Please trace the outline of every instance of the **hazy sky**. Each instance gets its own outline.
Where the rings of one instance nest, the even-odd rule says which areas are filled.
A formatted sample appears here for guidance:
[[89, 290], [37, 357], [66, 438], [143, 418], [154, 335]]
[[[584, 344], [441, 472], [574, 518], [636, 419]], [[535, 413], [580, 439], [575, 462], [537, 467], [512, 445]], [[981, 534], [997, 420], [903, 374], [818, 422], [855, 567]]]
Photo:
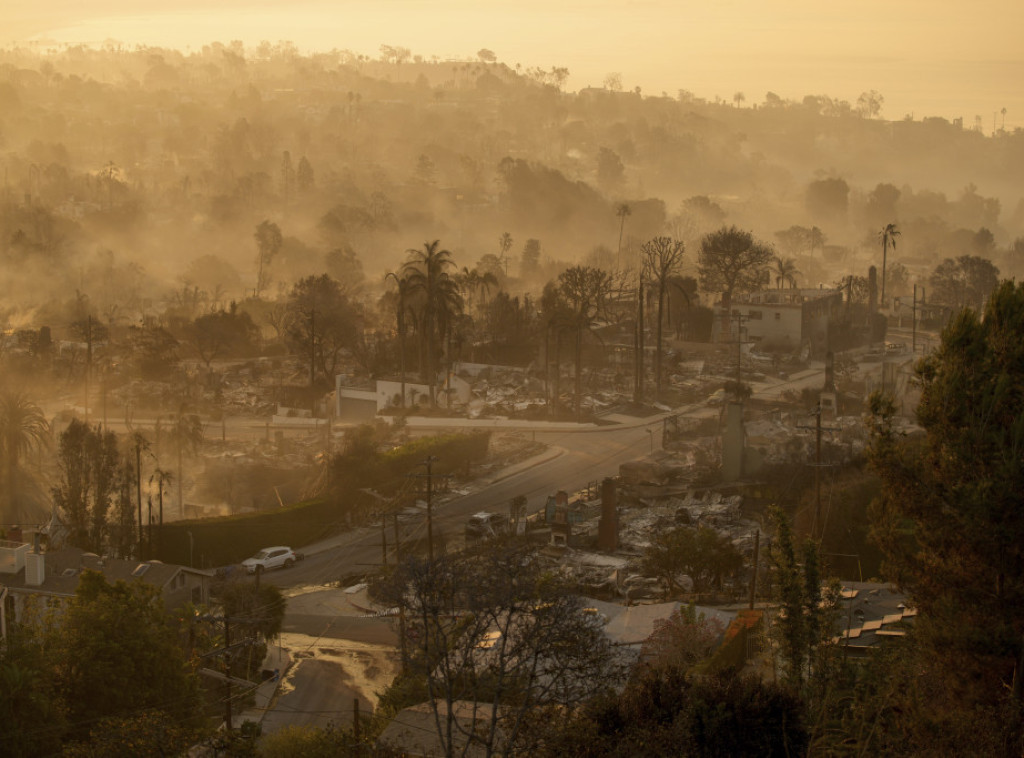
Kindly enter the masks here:
[[789, 99], [820, 93], [855, 101], [860, 92], [874, 88], [885, 96], [884, 116], [895, 120], [909, 113], [964, 118], [969, 125], [978, 114], [989, 131], [994, 113], [1006, 107], [1006, 127], [1024, 125], [1024, 55], [1018, 39], [1024, 27], [1024, 3], [1019, 0], [892, 0], [884, 1], [760, 0], [547, 0], [351, 0], [282, 2], [273, 0], [178, 0], [173, 3], [154, 0], [37, 0], [3, 12], [7, 39], [50, 38], [65, 42], [99, 43], [111, 38], [125, 43], [195, 48], [211, 41], [293, 41], [302, 51], [337, 48], [376, 55], [381, 44], [407, 47], [419, 55], [466, 58], [485, 46], [507, 64], [569, 67], [569, 87], [600, 86], [608, 72], [619, 72], [626, 87], [640, 86], [648, 95], [687, 89], [702, 97], [732, 99], [734, 92], [743, 91], [748, 105], [762, 100], [769, 90]]

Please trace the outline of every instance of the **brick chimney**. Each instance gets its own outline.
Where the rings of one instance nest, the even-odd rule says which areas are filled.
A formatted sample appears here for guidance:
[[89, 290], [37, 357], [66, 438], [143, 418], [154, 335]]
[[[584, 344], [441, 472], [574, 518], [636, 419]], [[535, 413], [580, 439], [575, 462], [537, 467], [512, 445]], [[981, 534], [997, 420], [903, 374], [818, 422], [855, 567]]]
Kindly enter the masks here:
[[25, 581], [27, 586], [39, 586], [45, 581], [45, 554], [40, 550], [39, 537], [38, 531], [34, 536], [34, 547], [33, 551], [25, 556], [26, 563], [25, 570]]
[[614, 552], [618, 546], [617, 492], [615, 479], [607, 478], [602, 481], [601, 498], [601, 515], [598, 528], [598, 549], [608, 552]]

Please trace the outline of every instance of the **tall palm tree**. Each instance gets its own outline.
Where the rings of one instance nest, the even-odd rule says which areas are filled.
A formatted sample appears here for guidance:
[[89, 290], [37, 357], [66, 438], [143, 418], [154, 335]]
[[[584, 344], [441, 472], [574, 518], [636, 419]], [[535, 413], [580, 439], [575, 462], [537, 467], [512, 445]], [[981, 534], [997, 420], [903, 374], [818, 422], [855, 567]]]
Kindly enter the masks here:
[[[159, 509], [158, 520], [158, 545], [157, 552], [159, 553], [162, 548], [163, 506], [165, 485], [169, 484], [174, 478], [173, 473], [158, 467], [154, 471], [149, 480], [150, 488], [155, 483], [157, 484]], [[152, 549], [152, 535], [150, 531], [150, 549]]]
[[462, 310], [463, 300], [458, 283], [449, 270], [455, 267], [450, 251], [439, 248], [439, 239], [432, 242], [425, 242], [422, 249], [411, 249], [407, 251], [409, 257], [402, 269], [402, 276], [408, 280], [410, 294], [419, 296], [420, 303], [422, 331], [427, 343], [427, 379], [430, 390], [431, 406], [436, 405], [435, 389], [436, 379], [435, 363], [439, 347], [444, 344], [444, 338], [456, 315]]
[[882, 242], [883, 250], [882, 282], [881, 283], [881, 302], [885, 303], [886, 266], [887, 260], [887, 253], [890, 245], [895, 252], [896, 246], [896, 238], [901, 234], [895, 223], [889, 223], [879, 231], [879, 238]]
[[39, 406], [24, 392], [5, 388], [0, 394], [0, 453], [2, 469], [2, 499], [4, 515], [3, 521], [20, 521], [14, 511], [15, 499], [21, 492], [23, 485], [21, 481], [21, 461], [24, 455], [33, 450], [41, 449], [48, 443], [50, 428]]
[[796, 267], [795, 261], [790, 258], [782, 258], [777, 256], [775, 259], [775, 279], [777, 288], [781, 289], [783, 283], [788, 283], [791, 288], [796, 288], [796, 283], [795, 275], [802, 273]]

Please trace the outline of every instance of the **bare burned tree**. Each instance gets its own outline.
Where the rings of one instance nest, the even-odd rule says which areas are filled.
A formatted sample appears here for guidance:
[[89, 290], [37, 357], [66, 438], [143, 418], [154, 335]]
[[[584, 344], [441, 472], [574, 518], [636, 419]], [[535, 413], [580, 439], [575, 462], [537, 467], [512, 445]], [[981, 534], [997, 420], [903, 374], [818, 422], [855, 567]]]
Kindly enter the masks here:
[[552, 713], [571, 707], [621, 681], [621, 662], [595, 615], [583, 607], [582, 599], [546, 570], [528, 548], [513, 542], [497, 544], [491, 542], [479, 550], [446, 555], [431, 562], [417, 558], [405, 560], [389, 578], [385, 587], [390, 600], [404, 611], [406, 644], [411, 656], [413, 676], [424, 677], [439, 739], [447, 756], [463, 754], [466, 749], [485, 756], [529, 754], [543, 734], [543, 725], [552, 723]]
[[559, 274], [559, 292], [568, 309], [575, 332], [575, 357], [574, 412], [578, 421], [581, 416], [582, 384], [582, 353], [583, 335], [594, 327], [599, 320], [605, 316], [613, 284], [611, 276], [604, 270], [583, 266], [574, 266]]
[[653, 281], [657, 289], [657, 311], [655, 365], [656, 398], [660, 399], [663, 379], [662, 374], [664, 308], [666, 291], [671, 277], [678, 272], [686, 246], [681, 240], [674, 240], [670, 237], [662, 236], [651, 239], [644, 243], [641, 249], [643, 268]]

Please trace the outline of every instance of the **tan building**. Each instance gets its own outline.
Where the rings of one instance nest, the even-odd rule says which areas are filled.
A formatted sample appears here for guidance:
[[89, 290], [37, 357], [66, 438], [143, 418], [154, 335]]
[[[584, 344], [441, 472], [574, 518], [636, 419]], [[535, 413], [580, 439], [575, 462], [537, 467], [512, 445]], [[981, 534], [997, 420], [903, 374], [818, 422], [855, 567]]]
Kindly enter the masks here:
[[810, 347], [812, 353], [824, 351], [827, 341], [830, 322], [840, 314], [843, 304], [842, 291], [833, 289], [775, 289], [734, 296], [728, 319], [721, 307], [717, 307], [713, 330], [713, 340], [717, 342], [734, 342], [738, 339], [766, 349], [796, 350], [806, 345]]

